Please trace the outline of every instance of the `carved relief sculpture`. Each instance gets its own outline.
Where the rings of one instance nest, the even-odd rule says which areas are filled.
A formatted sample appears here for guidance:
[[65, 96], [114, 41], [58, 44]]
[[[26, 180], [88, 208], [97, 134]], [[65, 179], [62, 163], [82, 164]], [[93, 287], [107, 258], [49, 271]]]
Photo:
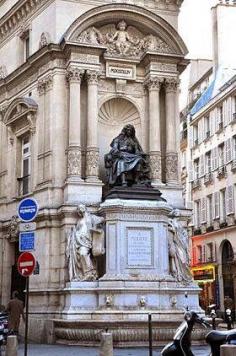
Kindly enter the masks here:
[[17, 220], [17, 216], [13, 215], [15, 216], [12, 216], [8, 229], [7, 233], [6, 238], [10, 240], [10, 242], [14, 242], [18, 241], [19, 237], [19, 225]]
[[68, 235], [67, 245], [67, 249], [66, 253], [68, 262], [69, 276], [70, 281], [92, 281], [98, 279], [95, 257], [104, 254], [105, 251], [104, 246], [104, 233], [101, 224], [103, 223], [104, 219], [88, 212], [85, 206], [81, 204], [79, 205], [77, 210], [79, 219], [76, 225], [73, 227]]
[[142, 34], [139, 30], [132, 26], [128, 26], [128, 24], [123, 20], [116, 25], [112, 24], [104, 26], [98, 29], [94, 27], [91, 27], [81, 33], [75, 40], [80, 43], [89, 45], [102, 46], [107, 48], [107, 53], [109, 56], [128, 57], [137, 57], [141, 56], [144, 52], [151, 51], [165, 53], [173, 53], [174, 51], [162, 40], [156, 36], [152, 35], [146, 35]]
[[68, 151], [68, 175], [76, 175], [81, 176], [81, 152], [79, 148], [71, 150]]

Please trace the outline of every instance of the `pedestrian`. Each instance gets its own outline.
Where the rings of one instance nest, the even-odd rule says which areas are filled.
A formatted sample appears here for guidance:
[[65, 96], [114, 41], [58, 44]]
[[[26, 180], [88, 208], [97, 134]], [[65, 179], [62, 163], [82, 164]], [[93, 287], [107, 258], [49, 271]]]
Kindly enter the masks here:
[[14, 334], [18, 335], [20, 322], [21, 315], [24, 322], [25, 321], [24, 310], [24, 306], [23, 302], [19, 299], [19, 295], [18, 291], [14, 291], [12, 295], [12, 299], [9, 302], [7, 306], [6, 310], [9, 314], [8, 320], [8, 324], [9, 332]]

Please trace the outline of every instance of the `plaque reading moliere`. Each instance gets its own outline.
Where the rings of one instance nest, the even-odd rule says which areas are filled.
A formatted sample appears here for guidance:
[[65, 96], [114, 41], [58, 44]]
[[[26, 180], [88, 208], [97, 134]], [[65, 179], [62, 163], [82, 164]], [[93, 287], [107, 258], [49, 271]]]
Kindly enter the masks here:
[[128, 267], [152, 267], [153, 263], [152, 252], [153, 241], [152, 230], [150, 229], [144, 229], [140, 228], [138, 229], [127, 229], [127, 261]]

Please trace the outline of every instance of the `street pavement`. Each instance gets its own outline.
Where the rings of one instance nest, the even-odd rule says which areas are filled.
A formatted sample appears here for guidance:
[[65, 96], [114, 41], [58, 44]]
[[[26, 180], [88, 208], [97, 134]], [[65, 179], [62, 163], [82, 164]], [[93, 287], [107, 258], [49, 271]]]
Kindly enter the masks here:
[[[30, 344], [28, 348], [28, 356], [99, 356], [99, 348], [91, 348], [72, 346], [50, 345], [42, 345]], [[114, 349], [114, 356], [148, 356], [150, 351], [146, 348], [140, 348], [136, 349], [132, 348], [133, 349]], [[204, 346], [196, 346], [198, 347], [193, 347], [193, 351], [194, 355], [199, 356], [208, 356], [210, 352], [209, 351], [208, 347]], [[18, 356], [24, 356], [24, 345], [20, 343], [19, 347]], [[162, 349], [153, 348], [153, 356], [156, 356], [160, 355], [160, 350]]]

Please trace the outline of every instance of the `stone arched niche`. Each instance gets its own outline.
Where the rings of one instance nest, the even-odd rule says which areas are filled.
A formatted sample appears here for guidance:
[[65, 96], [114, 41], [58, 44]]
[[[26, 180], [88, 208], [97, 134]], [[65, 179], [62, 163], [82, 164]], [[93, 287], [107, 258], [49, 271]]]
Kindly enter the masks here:
[[103, 182], [105, 182], [106, 178], [104, 166], [104, 155], [110, 151], [110, 145], [113, 139], [118, 136], [122, 129], [126, 124], [131, 124], [135, 127], [136, 131], [136, 135], [141, 144], [141, 122], [140, 115], [137, 109], [133, 103], [128, 100], [124, 98], [112, 98], [103, 103], [99, 111], [98, 120], [98, 133], [99, 155], [99, 175]]

